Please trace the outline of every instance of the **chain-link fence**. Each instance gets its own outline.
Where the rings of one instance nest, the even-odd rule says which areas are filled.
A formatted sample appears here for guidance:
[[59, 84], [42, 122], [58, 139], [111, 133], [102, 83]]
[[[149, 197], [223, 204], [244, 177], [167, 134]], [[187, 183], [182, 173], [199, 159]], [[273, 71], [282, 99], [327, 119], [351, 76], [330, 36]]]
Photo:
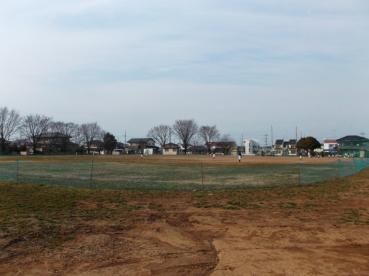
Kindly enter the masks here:
[[197, 164], [184, 165], [126, 163], [114, 162], [96, 162], [93, 158], [89, 161], [61, 162], [43, 162], [19, 160], [11, 161], [0, 161], [0, 181], [24, 184], [42, 184], [46, 185], [95, 189], [132, 189], [155, 190], [177, 190], [181, 191], [190, 190], [236, 189], [248, 187], [284, 185], [298, 185], [318, 183], [327, 180], [352, 175], [369, 167], [369, 159], [360, 159], [340, 160], [336, 162], [312, 165], [297, 164], [291, 165], [275, 165], [241, 166]]

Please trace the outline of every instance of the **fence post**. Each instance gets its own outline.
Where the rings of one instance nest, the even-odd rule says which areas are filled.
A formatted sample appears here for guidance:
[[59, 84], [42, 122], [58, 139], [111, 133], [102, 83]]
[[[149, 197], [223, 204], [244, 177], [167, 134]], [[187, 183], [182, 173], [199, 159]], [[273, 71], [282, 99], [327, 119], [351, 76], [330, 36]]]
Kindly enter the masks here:
[[340, 160], [337, 160], [336, 167], [336, 178], [339, 179], [340, 177]]
[[19, 160], [17, 157], [16, 164], [16, 184], [19, 184]]
[[93, 154], [91, 162], [90, 175], [90, 189], [92, 189], [93, 179], [94, 162], [94, 156]]
[[202, 177], [201, 182], [202, 180], [201, 184], [202, 182], [202, 190], [204, 190], [204, 173], [203, 162], [201, 162], [201, 179]]
[[298, 167], [298, 185], [301, 185], [301, 167]]

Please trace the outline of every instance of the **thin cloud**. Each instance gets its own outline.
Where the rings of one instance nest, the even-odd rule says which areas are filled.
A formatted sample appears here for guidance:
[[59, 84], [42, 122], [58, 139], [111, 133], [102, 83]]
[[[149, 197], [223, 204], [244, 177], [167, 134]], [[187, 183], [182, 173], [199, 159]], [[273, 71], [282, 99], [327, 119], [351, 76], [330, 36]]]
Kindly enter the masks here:
[[[137, 1], [89, 0], [79, 1], [73, 0], [59, 1], [33, 0], [5, 1], [1, 3], [0, 16], [0, 37], [3, 42], [0, 46], [0, 82], [2, 86], [0, 93], [3, 104], [18, 107], [23, 113], [32, 112], [47, 113], [58, 118], [79, 121], [101, 118], [102, 123], [113, 130], [121, 128], [121, 124], [129, 125], [137, 134], [146, 132], [148, 125], [171, 118], [184, 117], [194, 114], [203, 122], [219, 120], [225, 132], [237, 133], [237, 129], [267, 128], [276, 113], [280, 115], [280, 121], [290, 125], [305, 125], [308, 129], [309, 117], [301, 111], [308, 96], [317, 99], [315, 103], [321, 110], [321, 114], [312, 118], [323, 121], [320, 128], [313, 124], [310, 129], [324, 134], [332, 116], [342, 122], [347, 116], [356, 123], [343, 127], [347, 133], [360, 128], [365, 120], [356, 117], [351, 107], [368, 100], [369, 96], [365, 93], [369, 77], [369, 39], [367, 32], [369, 25], [369, 3], [363, 0], [292, 1], [262, 0], [243, 1], [239, 0]], [[135, 114], [139, 119], [139, 125], [130, 125], [129, 120], [122, 122], [118, 117], [126, 118]], [[349, 91], [351, 99], [342, 100], [340, 94]], [[62, 110], [73, 110], [72, 117]], [[349, 109], [342, 116], [339, 109]], [[333, 102], [336, 107], [322, 103]], [[291, 113], [295, 114], [294, 121], [290, 120]], [[265, 112], [259, 115], [260, 105]]]

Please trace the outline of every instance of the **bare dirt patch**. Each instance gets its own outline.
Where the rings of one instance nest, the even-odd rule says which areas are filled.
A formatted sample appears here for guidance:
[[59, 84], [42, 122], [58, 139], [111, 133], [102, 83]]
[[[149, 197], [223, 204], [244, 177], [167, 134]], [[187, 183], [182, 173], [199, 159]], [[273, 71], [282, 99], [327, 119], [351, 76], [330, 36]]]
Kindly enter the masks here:
[[[156, 192], [98, 191], [94, 192], [27, 186], [0, 185], [0, 275], [7, 275], [369, 275], [369, 170], [355, 176], [319, 185], [295, 187], [280, 187], [221, 192]], [[53, 201], [46, 201], [50, 196]]]

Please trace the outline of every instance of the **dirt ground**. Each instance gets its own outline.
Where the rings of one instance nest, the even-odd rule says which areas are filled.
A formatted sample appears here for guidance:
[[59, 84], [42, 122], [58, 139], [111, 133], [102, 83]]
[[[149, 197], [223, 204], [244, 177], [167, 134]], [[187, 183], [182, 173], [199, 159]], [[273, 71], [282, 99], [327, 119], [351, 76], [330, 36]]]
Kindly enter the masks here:
[[[69, 190], [59, 192], [52, 202], [45, 202], [47, 209], [36, 216], [28, 214], [29, 209], [39, 210], [34, 201], [40, 193], [53, 194], [54, 188], [41, 187], [27, 192], [27, 200], [15, 207], [7, 207], [9, 212], [0, 219], [9, 221], [0, 231], [0, 275], [215, 275], [369, 275], [369, 169], [355, 176], [318, 185], [301, 187], [281, 187], [222, 192], [158, 193], [98, 191], [92, 194], [85, 194], [80, 198], [73, 192], [76, 204], [65, 212], [52, 204], [60, 197], [66, 202], [71, 197]], [[3, 184], [0, 192], [17, 201], [21, 200], [17, 189], [25, 190], [24, 186], [14, 187]], [[56, 231], [58, 235], [53, 241], [48, 240]], [[14, 225], [18, 225], [20, 230], [13, 230]]]
[[[202, 164], [207, 165], [218, 165], [222, 166], [226, 165], [255, 166], [281, 165], [302, 164], [325, 164], [337, 161], [340, 158], [331, 158], [327, 157], [323, 158], [305, 158], [301, 159], [298, 157], [273, 157], [251, 156], [244, 156], [240, 164], [238, 162], [238, 156], [217, 156], [213, 159], [210, 155], [168, 156], [154, 155], [156, 156], [146, 156], [142, 157], [138, 155], [104, 156], [103, 155], [95, 156], [79, 155], [81, 156], [23, 156], [21, 157], [17, 156], [1, 157], [0, 162], [5, 162], [18, 160], [40, 162], [76, 162], [89, 161], [93, 158], [95, 162], [114, 162], [134, 164], [134, 163], [147, 164], [162, 164], [169, 165], [167, 164], [182, 165], [198, 165]], [[345, 160], [342, 157], [341, 160]]]

